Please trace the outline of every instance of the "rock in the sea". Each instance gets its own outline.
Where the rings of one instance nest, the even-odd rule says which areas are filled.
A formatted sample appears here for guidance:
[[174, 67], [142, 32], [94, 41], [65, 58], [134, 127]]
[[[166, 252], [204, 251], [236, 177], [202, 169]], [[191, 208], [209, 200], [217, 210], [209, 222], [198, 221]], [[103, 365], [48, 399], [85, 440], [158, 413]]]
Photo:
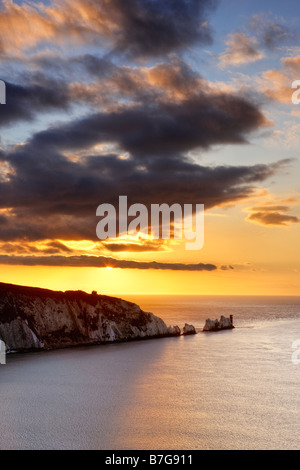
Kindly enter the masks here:
[[185, 324], [183, 328], [183, 333], [181, 334], [186, 335], [191, 335], [196, 334], [196, 331], [194, 326], [192, 325], [190, 325], [186, 323]]
[[203, 328], [203, 331], [215, 331], [219, 329], [219, 322], [216, 318], [216, 320], [207, 319]]
[[169, 326], [168, 328], [170, 335], [178, 336], [181, 335], [181, 331], [179, 327], [177, 326]]
[[207, 319], [205, 325], [203, 329], [203, 331], [218, 331], [226, 329], [233, 329], [234, 327], [230, 318], [227, 318], [222, 315], [220, 318], [220, 320], [216, 319], [216, 320]]
[[7, 350], [21, 351], [59, 348], [78, 345], [104, 343], [156, 337], [179, 336], [181, 332], [179, 327], [168, 327], [162, 319], [152, 314], [142, 311], [138, 305], [124, 300], [95, 293], [90, 294], [80, 291], [68, 291], [64, 292], [0, 283], [0, 339], [5, 342]]
[[227, 318], [221, 315], [219, 325], [220, 323], [220, 329], [230, 329], [234, 328], [230, 318]]

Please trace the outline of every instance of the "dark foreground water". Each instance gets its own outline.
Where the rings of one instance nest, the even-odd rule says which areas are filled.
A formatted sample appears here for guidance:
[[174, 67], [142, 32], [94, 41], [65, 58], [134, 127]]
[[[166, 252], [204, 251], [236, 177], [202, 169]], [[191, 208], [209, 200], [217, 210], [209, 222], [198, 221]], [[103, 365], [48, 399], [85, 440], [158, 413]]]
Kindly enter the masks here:
[[294, 364], [291, 357], [300, 358], [292, 347], [293, 342], [300, 339], [300, 298], [166, 297], [140, 297], [134, 298], [146, 310], [156, 313], [169, 324], [177, 324], [181, 327], [187, 322], [193, 323], [199, 329], [203, 327], [205, 318], [233, 314], [236, 330], [213, 333], [201, 333], [190, 337], [170, 338], [94, 347], [84, 347], [50, 352], [9, 355], [6, 366], [0, 366], [0, 449], [172, 449], [181, 450], [204, 449], [300, 449], [300, 365]]

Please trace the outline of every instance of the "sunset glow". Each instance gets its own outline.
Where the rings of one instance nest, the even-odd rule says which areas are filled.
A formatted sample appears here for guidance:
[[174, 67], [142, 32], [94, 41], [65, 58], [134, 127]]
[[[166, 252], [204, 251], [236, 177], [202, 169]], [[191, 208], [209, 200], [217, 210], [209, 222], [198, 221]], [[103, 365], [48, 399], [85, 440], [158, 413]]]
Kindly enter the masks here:
[[[116, 295], [161, 294], [299, 295], [300, 249], [300, 199], [299, 176], [300, 107], [292, 102], [292, 82], [300, 78], [300, 63], [294, 11], [278, 2], [218, 2], [192, 2], [189, 10], [184, 0], [179, 10], [181, 22], [167, 2], [133, 2], [136, 8], [128, 9], [118, 0], [93, 2], [88, 0], [37, 2], [5, 1], [0, 6], [1, 79], [6, 83], [6, 104], [0, 105], [1, 144], [0, 153], [0, 253], [1, 281], [57, 289], [79, 289]], [[119, 196], [127, 196], [129, 205], [141, 204], [149, 210], [154, 204], [205, 204], [204, 247], [196, 251], [186, 249], [185, 240], [156, 238], [150, 230], [150, 221], [127, 234], [123, 232], [105, 240], [96, 236], [97, 206], [104, 204], [118, 206]], [[159, 18], [160, 27], [152, 30]]]

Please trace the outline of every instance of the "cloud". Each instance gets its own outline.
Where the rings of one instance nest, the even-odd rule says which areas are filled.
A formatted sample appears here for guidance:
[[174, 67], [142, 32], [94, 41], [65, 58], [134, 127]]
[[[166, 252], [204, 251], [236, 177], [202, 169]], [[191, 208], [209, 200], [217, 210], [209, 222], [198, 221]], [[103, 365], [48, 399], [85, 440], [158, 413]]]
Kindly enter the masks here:
[[[268, 54], [277, 47], [287, 51], [287, 53], [292, 53], [294, 57], [281, 57], [281, 68], [266, 70], [262, 73], [260, 77], [256, 77], [255, 81], [257, 89], [270, 99], [276, 101], [287, 104], [291, 104], [292, 91], [291, 87], [292, 83], [297, 77], [295, 74], [300, 70], [300, 55], [295, 55], [295, 51], [299, 51], [299, 47], [291, 47], [293, 44], [298, 45], [298, 34], [288, 26], [283, 18], [272, 18], [271, 14], [262, 13], [252, 17], [247, 27], [251, 33], [255, 33], [257, 43], [261, 49], [266, 49]], [[287, 42], [291, 48], [287, 49], [282, 48]]]
[[32, 243], [22, 241], [15, 243], [11, 243], [9, 242], [0, 244], [0, 253], [6, 254], [17, 255], [34, 254], [47, 255], [61, 253], [72, 253], [73, 250], [69, 248], [62, 243], [54, 240], [50, 242], [43, 242], [37, 246]]
[[56, 250], [56, 252], [72, 252], [72, 250], [68, 247], [62, 243], [54, 240], [55, 241], [48, 242], [47, 245], [49, 247]]
[[[17, 54], [19, 50], [26, 51], [19, 59], [12, 78], [7, 84], [8, 104], [0, 108], [0, 125], [5, 126], [20, 121], [31, 121], [53, 111], [74, 111], [73, 104], [78, 105], [70, 121], [50, 126], [41, 132], [33, 133], [26, 143], [0, 150], [0, 240], [6, 243], [3, 252], [19, 254], [59, 254], [76, 253], [61, 242], [65, 240], [96, 240], [96, 206], [106, 202], [118, 205], [118, 195], [127, 195], [129, 203], [143, 203], [148, 208], [155, 203], [205, 204], [206, 209], [238, 202], [251, 196], [256, 191], [256, 186], [272, 176], [288, 162], [256, 165], [204, 165], [189, 158], [189, 152], [208, 150], [216, 145], [246, 144], [253, 133], [270, 125], [258, 104], [229, 90], [218, 90], [175, 54], [193, 44], [204, 44], [212, 40], [207, 17], [216, 5], [215, 1], [185, 0], [179, 2], [152, 0], [102, 0], [98, 2], [86, 0], [63, 0], [46, 4], [29, 2], [19, 4], [4, 0], [0, 9], [0, 49], [3, 54]], [[254, 38], [238, 33], [229, 37], [226, 60], [236, 64], [259, 59], [261, 53]], [[113, 252], [163, 251], [165, 245], [151, 241], [137, 244], [117, 242], [103, 243], [100, 247]], [[67, 46], [71, 44], [93, 45], [98, 55], [94, 55], [84, 46], [76, 56]], [[24, 245], [25, 251], [13, 252], [12, 240]], [[45, 241], [53, 239], [35, 250], [29, 243]], [[29, 71], [23, 75], [20, 71], [23, 67]], [[53, 44], [61, 47], [58, 54]], [[76, 262], [71, 256], [68, 262]]]
[[262, 74], [261, 89], [270, 99], [278, 101], [284, 103], [289, 104], [291, 103], [292, 95], [293, 90], [291, 89], [292, 79], [288, 77], [287, 71], [275, 70], [268, 70]]
[[198, 148], [208, 148], [213, 145], [220, 144], [247, 143], [246, 135], [269, 124], [256, 105], [241, 97], [226, 93], [204, 94], [200, 93], [179, 103], [165, 102], [144, 103], [131, 107], [122, 107], [118, 110], [109, 112], [100, 112], [58, 127], [49, 129], [33, 136], [31, 144], [42, 147], [75, 150], [86, 148], [104, 142], [115, 142], [123, 151], [127, 151], [136, 156], [155, 156], [163, 153], [172, 155]]
[[39, 77], [39, 83], [35, 83], [24, 85], [20, 85], [6, 82], [6, 90], [7, 100], [6, 105], [0, 107], [0, 126], [6, 126], [18, 121], [32, 121], [37, 113], [47, 113], [59, 110], [67, 110], [71, 104], [71, 96], [65, 83]]
[[152, 242], [139, 240], [139, 243], [127, 243], [129, 242], [124, 243], [120, 242], [112, 243], [113, 242], [107, 243], [103, 243], [103, 247], [107, 250], [111, 252], [150, 252], [165, 251], [166, 247], [163, 244], [162, 240], [150, 241]]
[[207, 12], [213, 9], [216, 5], [216, 1], [202, 0], [184, 0], [175, 2], [155, 0], [134, 0], [126, 3], [122, 0], [114, 0], [109, 6], [116, 10], [118, 18], [118, 28], [115, 39], [116, 41], [116, 49], [126, 53], [133, 57], [155, 57], [175, 51], [192, 44], [197, 43], [207, 44], [211, 42], [211, 34], [207, 20]]
[[290, 215], [286, 214], [290, 209], [290, 207], [285, 205], [278, 205], [266, 204], [262, 206], [257, 206], [248, 210], [252, 213], [248, 216], [247, 220], [261, 224], [266, 226], [270, 225], [275, 226], [286, 226], [291, 223], [300, 223], [300, 218]]
[[286, 57], [281, 59], [282, 65], [293, 73], [298, 72], [300, 71], [300, 55], [296, 55], [298, 56], [290, 57]]
[[[66, 58], [58, 54], [48, 54], [38, 54], [26, 61], [26, 65], [29, 69], [25, 76], [28, 83], [39, 80], [39, 84], [44, 83], [53, 89], [60, 89], [61, 94], [65, 89], [65, 94], [69, 101], [85, 104], [105, 110], [118, 109], [121, 103], [132, 104], [165, 102], [173, 100], [180, 101], [190, 98], [200, 93], [204, 94], [213, 93], [212, 85], [204, 79], [178, 56], [172, 56], [164, 62], [160, 61], [150, 66], [138, 66], [118, 65], [108, 58], [99, 57], [91, 54], [81, 54]], [[47, 80], [44, 74], [45, 70], [53, 78]], [[20, 77], [15, 78], [24, 83], [24, 76]], [[60, 79], [55, 86], [55, 80]], [[79, 80], [80, 76], [85, 78]]]
[[36, 245], [32, 243], [22, 240], [16, 243], [14, 242], [0, 243], [0, 253], [7, 255], [43, 255], [53, 255], [63, 253], [71, 253], [74, 251], [69, 248], [62, 243], [54, 240], [50, 242], [43, 241], [43, 242]]
[[297, 74], [300, 70], [300, 56], [296, 56], [294, 57], [283, 57], [281, 60], [281, 69], [273, 69], [265, 71], [260, 78], [256, 80], [257, 86], [262, 93], [272, 100], [287, 104], [292, 104], [292, 95], [295, 90], [292, 89], [292, 82], [298, 77]]
[[168, 1], [162, 2], [158, 0], [132, 0], [125, 2], [121, 0], [100, 0], [96, 2], [91, 0], [55, 0], [46, 5], [30, 1], [19, 5], [7, 0], [3, 0], [0, 11], [0, 50], [2, 54], [13, 53], [19, 54], [19, 50], [29, 50], [39, 45], [46, 45], [50, 42], [60, 44], [93, 44], [103, 47], [103, 43], [116, 52], [121, 52], [133, 58], [146, 58], [155, 57], [179, 50], [195, 43], [204, 44], [211, 42], [211, 32], [207, 18], [209, 13], [215, 9], [217, 1], [211, 0], [194, 0]]
[[237, 32], [235, 33], [229, 34], [228, 40], [226, 42], [227, 48], [224, 53], [223, 53], [218, 56], [221, 66], [225, 67], [229, 65], [237, 66], [260, 60], [264, 57], [263, 52], [259, 50], [259, 44], [256, 38], [247, 36], [247, 35], [241, 32]]
[[263, 225], [285, 226], [289, 223], [299, 223], [300, 219], [299, 218], [294, 216], [290, 216], [277, 212], [271, 212], [267, 211], [265, 212], [255, 212], [248, 217], [248, 220], [257, 222]]
[[[232, 89], [225, 91], [204, 80], [201, 76], [181, 59], [175, 58], [164, 63], [160, 62], [148, 67], [117, 66], [108, 60], [85, 54], [64, 61], [59, 55], [37, 60], [44, 67], [43, 71], [27, 72], [22, 76], [15, 77], [17, 83], [7, 82], [7, 105], [0, 107], [0, 125], [4, 126], [20, 120], [31, 121], [40, 114], [48, 114], [53, 111], [76, 111], [77, 119], [63, 125], [65, 133], [72, 132], [72, 125], [78, 137], [74, 140], [74, 149], [80, 138], [83, 147], [104, 141], [116, 141], [121, 145], [126, 143], [121, 133], [129, 135], [128, 139], [132, 141], [132, 134], [137, 125], [137, 138], [143, 139], [147, 143], [144, 136], [139, 137], [138, 131], [146, 132], [147, 127], [152, 133], [151, 140], [165, 139], [172, 140], [172, 127], [178, 137], [192, 134], [191, 147], [195, 147], [193, 134], [199, 134], [200, 147], [206, 147], [227, 139], [231, 143], [245, 141], [246, 134], [269, 124], [257, 105], [250, 99], [239, 95]], [[34, 136], [41, 140], [50, 132], [51, 145], [60, 144], [54, 140], [61, 132], [59, 127], [48, 129], [42, 134]], [[204, 137], [212, 134], [216, 125], [220, 131], [220, 140], [216, 140], [218, 133], [214, 132], [215, 138], [205, 144]], [[49, 62], [55, 64], [53, 73], [48, 73]], [[122, 132], [122, 119], [129, 123]], [[82, 128], [80, 133], [75, 128], [76, 124]], [[84, 81], [78, 81], [78, 76], [84, 76]], [[92, 130], [95, 135], [89, 144]], [[91, 128], [89, 132], [84, 128], [85, 124]], [[35, 59], [28, 64], [37, 64]], [[85, 117], [81, 119], [79, 110]], [[91, 114], [96, 108], [99, 112]], [[81, 137], [84, 132], [86, 140]], [[116, 137], [117, 132], [122, 139]], [[189, 120], [189, 125], [183, 121]]]
[[226, 43], [227, 47], [224, 53], [220, 54], [218, 57], [222, 67], [229, 65], [237, 66], [260, 60], [264, 58], [265, 54], [264, 50], [270, 51], [287, 43], [297, 43], [297, 34], [293, 31], [285, 24], [285, 20], [281, 18], [279, 19], [275, 17], [271, 14], [261, 13], [252, 16], [245, 29], [246, 32], [239, 31], [234, 33], [229, 34]]
[[231, 265], [223, 265], [219, 267], [221, 268], [220, 269], [223, 271], [234, 270], [234, 267]]
[[270, 50], [272, 50], [277, 46], [285, 44], [287, 42], [292, 43], [297, 40], [297, 34], [288, 27], [283, 18], [272, 18], [272, 14], [261, 13], [259, 14], [253, 15], [249, 23], [249, 28], [256, 33], [262, 46]]
[[128, 260], [118, 260], [113, 258], [101, 256], [87, 256], [83, 255], [79, 256], [26, 256], [14, 256], [0, 255], [0, 265], [13, 265], [36, 266], [58, 266], [81, 267], [93, 267], [104, 268], [109, 267], [125, 269], [141, 269], [146, 270], [151, 269], [162, 270], [185, 271], [215, 271], [218, 267], [213, 264], [206, 264], [202, 263], [194, 264], [172, 263], [157, 262], [155, 261], [147, 262]]
[[139, 159], [121, 159], [118, 154], [107, 154], [82, 158], [77, 161], [72, 161], [66, 156], [46, 146], [28, 144], [17, 148], [10, 153], [0, 152], [0, 160], [8, 163], [11, 169], [4, 182], [0, 182], [0, 204], [3, 220], [1, 226], [0, 239], [4, 241], [17, 240], [39, 240], [48, 239], [71, 240], [96, 240], [96, 225], [99, 220], [96, 216], [96, 209], [100, 203], [113, 203], [117, 209], [119, 195], [128, 195], [128, 204], [141, 203], [148, 208], [153, 204], [166, 203], [170, 205], [176, 202], [182, 204], [205, 204], [206, 209], [240, 201], [252, 195], [255, 190], [255, 185], [265, 180], [290, 162], [286, 160], [268, 165], [238, 166], [234, 167], [226, 166], [207, 167], [193, 162], [182, 156], [165, 156], [143, 159], [143, 167]]
[[[217, 89], [215, 85], [207, 81], [195, 70], [181, 58], [176, 55], [172, 55], [149, 65], [131, 66], [113, 62], [111, 57], [101, 57], [89, 53], [76, 55], [67, 59], [58, 54], [51, 54], [43, 53], [30, 58], [25, 65], [32, 69], [38, 69], [40, 76], [45, 69], [50, 76], [63, 78], [69, 85], [68, 89], [73, 99], [80, 101], [85, 99], [87, 103], [104, 105], [107, 109], [112, 108], [112, 102], [121, 104], [130, 101], [134, 103], [146, 102], [166, 102], [172, 99], [179, 102], [201, 94], [208, 94], [215, 93]], [[79, 76], [84, 76], [84, 81], [79, 81]], [[26, 74], [30, 77], [30, 71]], [[234, 91], [231, 86], [230, 91]]]
[[[99, 204], [107, 202], [118, 206], [118, 195], [128, 195], [129, 205], [138, 202], [148, 206], [155, 203], [205, 204], [206, 209], [240, 201], [252, 195], [256, 186], [277, 172], [287, 161], [269, 165], [205, 166], [189, 159], [187, 155], [192, 150], [207, 150], [216, 145], [233, 144], [247, 144], [250, 134], [269, 125], [258, 105], [233, 93], [216, 90], [180, 58], [172, 59], [146, 67], [115, 66], [109, 58], [103, 59], [87, 53], [58, 62], [58, 67], [75, 73], [78, 67], [97, 78], [95, 83], [85, 85], [75, 81], [68, 82], [65, 74], [60, 80], [47, 78], [43, 73], [28, 74], [19, 94], [15, 99], [11, 119], [30, 119], [40, 113], [55, 109], [67, 109], [73, 103], [91, 104], [97, 93], [102, 104], [101, 111], [90, 113], [84, 107], [85, 115], [33, 134], [27, 142], [12, 149], [0, 150], [0, 208], [10, 210], [2, 214], [0, 237], [1, 241], [20, 240], [29, 241], [54, 239], [65, 240], [96, 240], [96, 209]], [[121, 251], [126, 248], [120, 245], [110, 245], [111, 250]], [[43, 56], [47, 63], [39, 62], [44, 67], [55, 58]], [[55, 84], [61, 84], [60, 95], [56, 96], [57, 88]], [[152, 252], [156, 247], [148, 245]], [[130, 246], [131, 252], [137, 248]], [[59, 247], [47, 247], [53, 250]]]

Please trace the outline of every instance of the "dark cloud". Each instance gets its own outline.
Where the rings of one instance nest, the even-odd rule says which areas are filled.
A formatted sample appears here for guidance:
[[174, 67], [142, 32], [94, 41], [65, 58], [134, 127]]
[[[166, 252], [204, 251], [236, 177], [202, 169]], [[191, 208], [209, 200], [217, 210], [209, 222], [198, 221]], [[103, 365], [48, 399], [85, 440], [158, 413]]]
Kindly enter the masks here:
[[104, 268], [109, 267], [127, 269], [141, 269], [145, 270], [150, 269], [181, 271], [213, 271], [217, 269], [217, 266], [213, 264], [206, 264], [202, 263], [194, 264], [172, 263], [166, 263], [153, 261], [151, 262], [145, 262], [126, 260], [118, 260], [113, 258], [101, 256], [87, 256], [83, 255], [79, 256], [45, 256], [41, 257], [31, 256], [14, 256], [0, 255], [0, 265], [13, 265], [36, 266], [60, 266], [83, 267], [95, 267]]
[[[44, 67], [50, 62], [58, 62], [57, 68], [67, 70], [61, 79], [50, 78], [39, 72], [25, 74], [22, 85], [7, 82], [7, 105], [0, 107], [0, 125], [4, 126], [20, 120], [31, 120], [39, 113], [70, 109], [73, 104], [82, 104], [103, 109], [103, 111], [73, 121], [56, 128], [51, 128], [34, 136], [33, 140], [40, 145], [57, 146], [61, 148], [78, 149], [102, 142], [112, 142], [136, 155], [176, 152], [182, 152], [195, 148], [207, 148], [214, 144], [246, 142], [248, 133], [268, 124], [258, 106], [248, 99], [237, 95], [212, 91], [207, 82], [181, 60], [173, 58], [170, 62], [159, 63], [148, 69], [116, 66], [109, 60], [87, 54], [66, 60], [50, 57], [40, 58]], [[95, 82], [77, 82], [76, 69], [72, 69], [74, 64], [81, 67], [80, 75], [84, 72], [94, 74], [98, 77]]]
[[[0, 107], [0, 125], [6, 125], [19, 120], [31, 120], [39, 114], [54, 110], [68, 110], [73, 103], [94, 104], [98, 107], [97, 93], [107, 99], [99, 112], [51, 127], [32, 136], [26, 144], [9, 151], [0, 150], [0, 164], [4, 164], [3, 177], [0, 181], [0, 209], [10, 208], [10, 212], [0, 216], [0, 240], [7, 242], [14, 240], [26, 242], [46, 240], [96, 240], [96, 207], [102, 203], [113, 203], [117, 208], [119, 195], [128, 195], [128, 204], [143, 203], [147, 208], [156, 203], [205, 204], [206, 209], [239, 201], [252, 195], [256, 185], [274, 174], [286, 161], [269, 165], [205, 166], [194, 162], [187, 157], [188, 151], [208, 149], [215, 145], [247, 143], [250, 134], [268, 125], [258, 105], [245, 98], [230, 93], [214, 92], [210, 86], [182, 60], [173, 56], [146, 69], [113, 64], [113, 53], [102, 57], [85, 54], [67, 59], [63, 56], [55, 64], [56, 58], [46, 54], [35, 62], [44, 71], [25, 74], [23, 85], [7, 83], [7, 105]], [[87, 24], [78, 28], [76, 15], [67, 16], [65, 12], [73, 8], [71, 3], [65, 2], [62, 9], [66, 32], [71, 28], [80, 36], [90, 28], [99, 35], [107, 35], [114, 50], [138, 59], [163, 56], [195, 42], [204, 43], [211, 40], [206, 15], [215, 5], [215, 1], [203, 0], [160, 1], [156, 0], [115, 0], [96, 2], [76, 0], [86, 14]], [[162, 244], [151, 242], [137, 244], [110, 243], [101, 245], [112, 252], [158, 251], [164, 249]], [[53, 241], [39, 251], [45, 254], [69, 253], [70, 249], [60, 242]], [[78, 70], [96, 78], [96, 83], [72, 82]], [[93, 148], [109, 145], [112, 153]]]
[[161, 241], [155, 242], [151, 242], [147, 241], [145, 242], [141, 241], [138, 243], [103, 243], [103, 247], [109, 251], [112, 252], [149, 252], [164, 251], [165, 247]]
[[245, 143], [247, 134], [268, 124], [257, 106], [242, 98], [228, 94], [200, 94], [178, 103], [166, 103], [162, 102], [150, 104], [145, 103], [133, 108], [124, 108], [116, 112], [98, 113], [62, 126], [58, 128], [51, 128], [35, 135], [31, 141], [34, 146], [74, 150], [82, 149], [103, 142], [112, 142], [119, 145], [123, 150], [131, 153], [134, 157], [143, 156], [157, 156], [170, 154], [171, 156], [197, 148], [208, 148], [213, 145], [224, 144]]
[[22, 244], [12, 243], [6, 242], [8, 243], [2, 243], [0, 246], [0, 251], [1, 253], [12, 254], [21, 254], [36, 253], [38, 252], [37, 248], [34, 247], [30, 247], [26, 244]]
[[[70, 84], [70, 90], [73, 99], [93, 105], [100, 103], [111, 109], [112, 102], [121, 102], [128, 103], [128, 99], [134, 103], [165, 101], [176, 94], [186, 98], [193, 97], [199, 92], [203, 94], [209, 92], [209, 85], [201, 76], [179, 57], [173, 55], [168, 59], [156, 63], [149, 67], [131, 67], [114, 63], [111, 58], [88, 54], [82, 54], [67, 59], [58, 55], [39, 55], [29, 61], [28, 67], [46, 70], [49, 75], [57, 79], [58, 76], [63, 80]], [[86, 80], [78, 82], [78, 77], [84, 76]], [[28, 79], [32, 81], [32, 74], [28, 73]]]
[[71, 98], [67, 87], [64, 83], [50, 80], [44, 80], [40, 79], [40, 83], [21, 85], [6, 82], [6, 105], [0, 106], [0, 126], [6, 126], [18, 121], [31, 121], [37, 113], [42, 113], [60, 110], [67, 110], [71, 103]]
[[[10, 215], [1, 226], [0, 239], [4, 241], [17, 240], [71, 239], [76, 240], [84, 239], [95, 240], [96, 208], [100, 203], [111, 203], [117, 206], [119, 195], [127, 195], [129, 204], [138, 202], [149, 206], [155, 203], [205, 204], [206, 208], [236, 202], [251, 195], [256, 183], [261, 182], [276, 172], [284, 162], [270, 165], [238, 166], [204, 166], [187, 159], [186, 152], [197, 148], [206, 149], [216, 144], [246, 143], [249, 133], [266, 125], [266, 121], [258, 106], [243, 98], [229, 94], [211, 92], [207, 87], [203, 90], [195, 89], [200, 77], [181, 61], [176, 61], [165, 66], [161, 64], [151, 70], [154, 79], [163, 77], [163, 86], [184, 92], [181, 101], [165, 100], [160, 96], [151, 101], [145, 94], [136, 105], [120, 105], [118, 110], [98, 113], [34, 134], [27, 144], [20, 146], [9, 152], [0, 151], [0, 161], [5, 169], [5, 177], [0, 184], [0, 208], [12, 208]], [[92, 146], [110, 143], [116, 151], [109, 154], [95, 154]], [[36, 108], [44, 104], [61, 106], [60, 100], [36, 98]], [[63, 93], [63, 105], [68, 103], [67, 93]], [[171, 70], [177, 70], [175, 77], [171, 75]], [[79, 151], [86, 156], [76, 157]], [[125, 159], [119, 157], [127, 153]]]
[[18, 254], [47, 254], [68, 253], [74, 252], [66, 246], [60, 242], [56, 241], [46, 243], [46, 245], [38, 248], [32, 244], [24, 242], [22, 243], [8, 243], [10, 242], [0, 244], [0, 252], [2, 253], [15, 255]]
[[[28, 5], [23, 1], [20, 6], [12, 2], [5, 2], [0, 9], [0, 53], [5, 54], [11, 51], [15, 53], [20, 50], [31, 50], [35, 46], [43, 46], [62, 42], [70, 44], [85, 45], [92, 45], [109, 48], [111, 53], [122, 53], [131, 58], [137, 60], [157, 57], [178, 51], [194, 44], [201, 45], [211, 43], [212, 39], [208, 18], [209, 13], [215, 9], [218, 0], [97, 0], [63, 0], [61, 1], [52, 1], [48, 7], [38, 3], [32, 2]], [[23, 34], [15, 33], [19, 28]]]
[[12, 170], [8, 179], [0, 184], [0, 208], [13, 208], [0, 230], [0, 239], [4, 241], [15, 240], [41, 240], [45, 239], [74, 240], [86, 239], [96, 240], [95, 228], [99, 220], [96, 216], [96, 208], [101, 203], [113, 203], [117, 209], [120, 195], [128, 195], [128, 204], [141, 203], [149, 208], [151, 204], [173, 203], [188, 204], [205, 204], [206, 209], [213, 207], [235, 202], [248, 197], [252, 194], [256, 184], [265, 180], [289, 162], [287, 160], [268, 165], [239, 166], [235, 167], [223, 166], [210, 167], [202, 166], [180, 156], [174, 157], [163, 157], [143, 160], [143, 167], [139, 160], [122, 159], [113, 154], [89, 157], [74, 162], [65, 156], [50, 149], [29, 144], [18, 148], [10, 154], [0, 153], [0, 160], [8, 162]]
[[230, 270], [234, 270], [234, 267], [230, 265], [224, 265], [220, 266], [220, 269], [224, 271]]
[[[287, 160], [271, 164], [239, 165], [203, 165], [187, 157], [191, 150], [208, 150], [217, 145], [247, 143], [252, 133], [269, 125], [256, 101], [235, 94], [218, 91], [185, 63], [180, 54], [192, 45], [205, 45], [213, 40], [207, 18], [218, 2], [212, 0], [140, 0], [64, 0], [60, 2], [50, 2], [50, 6], [5, 2], [0, 14], [0, 53], [16, 55], [10, 65], [13, 74], [7, 82], [7, 104], [0, 107], [0, 127], [23, 121], [30, 121], [53, 111], [74, 111], [72, 121], [53, 126], [31, 136], [27, 143], [0, 152], [0, 219], [0, 263], [18, 265], [118, 267], [136, 269], [165, 269], [187, 271], [232, 270], [230, 265], [166, 263], [128, 261], [102, 256], [73, 256], [78, 253], [64, 244], [63, 240], [97, 240], [98, 254], [128, 252], [163, 251], [166, 245], [152, 240], [138, 243], [111, 242], [102, 244], [96, 237], [96, 207], [103, 202], [117, 205], [119, 195], [127, 195], [129, 204], [142, 203], [149, 209], [151, 204], [205, 204], [205, 209], [234, 203], [253, 195], [257, 185], [272, 176], [286, 164]], [[260, 57], [259, 44], [247, 36], [235, 35], [230, 46], [236, 60]], [[276, 43], [285, 32], [270, 24], [261, 34], [265, 43]], [[53, 44], [71, 45], [76, 43], [82, 50], [75, 57], [69, 47], [65, 56], [63, 46], [55, 56]], [[268, 212], [269, 217], [278, 212], [282, 223], [296, 221], [281, 208]], [[99, 56], [89, 54], [86, 45], [92, 45]], [[257, 210], [250, 215], [257, 218], [263, 211]]]
[[275, 46], [279, 45], [288, 40], [291, 39], [292, 35], [288, 28], [285, 26], [281, 24], [275, 23], [269, 23], [264, 31], [262, 36], [264, 45], [268, 48], [272, 50]]
[[215, 8], [217, 2], [210, 0], [132, 0], [125, 2], [122, 0], [110, 0], [109, 5], [110, 11], [113, 19], [116, 18], [117, 28], [114, 35], [116, 50], [123, 52], [135, 58], [145, 58], [161, 56], [181, 49], [195, 43], [206, 44], [212, 41], [210, 29], [207, 20], [207, 13]]
[[[75, 65], [100, 79], [108, 78], [116, 73], [120, 74], [121, 67], [119, 67], [106, 57], [101, 57], [90, 54], [87, 53], [79, 56], [73, 57], [66, 61], [67, 60], [60, 61], [60, 68], [69, 65]], [[47, 62], [45, 64], [39, 62], [42, 66], [50, 64], [55, 70], [57, 66], [57, 62], [56, 58], [52, 58], [48, 59], [46, 58], [42, 60]]]
[[71, 249], [62, 243], [57, 241], [50, 241], [52, 242], [48, 242], [47, 245], [48, 246], [53, 249], [57, 251], [55, 252], [67, 252], [71, 253], [72, 251]]

